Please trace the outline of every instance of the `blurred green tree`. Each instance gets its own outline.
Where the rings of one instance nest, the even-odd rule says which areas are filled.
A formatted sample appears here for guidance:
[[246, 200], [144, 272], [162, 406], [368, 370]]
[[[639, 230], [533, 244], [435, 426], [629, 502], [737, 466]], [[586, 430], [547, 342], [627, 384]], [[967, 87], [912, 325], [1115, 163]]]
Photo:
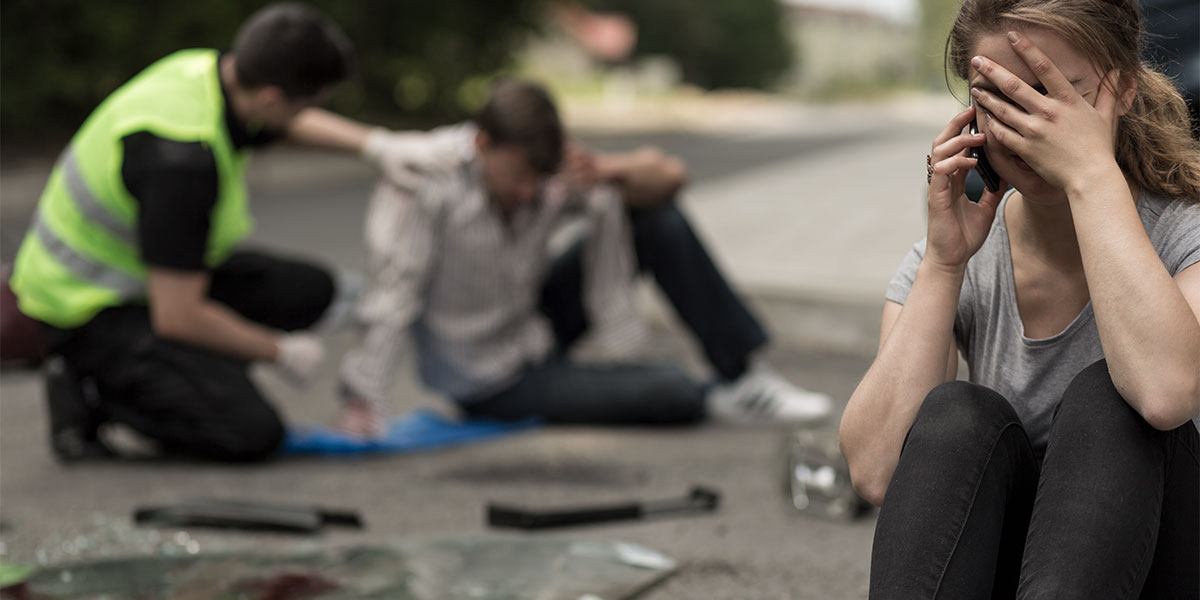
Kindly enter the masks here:
[[[154, 2], [127, 0], [88, 2], [73, 0], [5, 0], [0, 7], [0, 135], [33, 140], [68, 136], [107, 94], [152, 62], [174, 50], [192, 47], [228, 48], [240, 23], [268, 0], [194, 2], [181, 0]], [[310, 4], [326, 13], [344, 29], [358, 50], [357, 72], [351, 81], [339, 87], [329, 106], [346, 114], [396, 124], [459, 118], [472, 110], [486, 87], [480, 83], [486, 75], [508, 66], [514, 53], [529, 32], [537, 30], [542, 19], [543, 0], [441, 0], [437, 3], [417, 0], [309, 0]]]
[[932, 90], [945, 90], [947, 82], [944, 67], [944, 54], [946, 40], [962, 0], [920, 0], [919, 6], [920, 14], [920, 50], [922, 58], [921, 67], [921, 76], [927, 87]]
[[638, 40], [635, 55], [666, 55], [678, 61], [685, 81], [708, 89], [726, 87], [767, 88], [789, 68], [793, 55], [783, 24], [783, 10], [778, 0], [584, 0], [584, 4], [594, 10], [627, 14], [638, 26]]

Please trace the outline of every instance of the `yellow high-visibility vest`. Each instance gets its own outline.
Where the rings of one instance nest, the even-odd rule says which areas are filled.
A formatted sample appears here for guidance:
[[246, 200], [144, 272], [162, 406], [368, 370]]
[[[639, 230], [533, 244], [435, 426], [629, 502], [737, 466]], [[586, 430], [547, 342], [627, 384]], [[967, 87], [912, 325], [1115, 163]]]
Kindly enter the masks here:
[[141, 261], [137, 233], [138, 205], [125, 186], [121, 173], [123, 158], [122, 138], [142, 130], [162, 138], [183, 142], [199, 142], [213, 153], [218, 173], [218, 195], [211, 216], [205, 261], [210, 268], [219, 265], [253, 228], [243, 174], [249, 153], [235, 150], [229, 136], [215, 50], [197, 49], [178, 51], [154, 63], [110, 95], [86, 120], [58, 161], [39, 200], [37, 212], [18, 253], [11, 282], [23, 314], [64, 329], [83, 325], [104, 308], [145, 301], [147, 266]]

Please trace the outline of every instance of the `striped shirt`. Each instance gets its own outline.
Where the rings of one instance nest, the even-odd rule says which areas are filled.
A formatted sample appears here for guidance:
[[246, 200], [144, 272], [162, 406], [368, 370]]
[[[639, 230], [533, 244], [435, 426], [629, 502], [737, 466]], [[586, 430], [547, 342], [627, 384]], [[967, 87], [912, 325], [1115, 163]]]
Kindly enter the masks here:
[[414, 165], [412, 181], [380, 181], [374, 192], [367, 212], [368, 283], [357, 312], [366, 329], [362, 343], [348, 353], [341, 367], [342, 385], [351, 393], [381, 407], [387, 403], [406, 333], [411, 335], [422, 381], [432, 389], [463, 402], [499, 391], [515, 382], [524, 367], [544, 360], [554, 345], [552, 329], [539, 311], [540, 289], [550, 261], [547, 245], [551, 235], [572, 218], [583, 217], [591, 228], [585, 252], [584, 305], [591, 321], [602, 333], [599, 344], [623, 345], [643, 334], [634, 309], [633, 281], [635, 268], [629, 229], [621, 198], [613, 186], [601, 185], [579, 193], [569, 193], [562, 177], [549, 180], [536, 200], [504, 219], [486, 193], [474, 152], [475, 126], [463, 123], [416, 135], [410, 140]]

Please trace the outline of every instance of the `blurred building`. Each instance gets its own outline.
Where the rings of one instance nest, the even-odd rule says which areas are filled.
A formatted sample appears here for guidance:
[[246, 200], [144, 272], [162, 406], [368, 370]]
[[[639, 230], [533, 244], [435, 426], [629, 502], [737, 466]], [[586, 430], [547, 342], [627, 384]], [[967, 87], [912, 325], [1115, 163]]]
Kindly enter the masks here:
[[[778, 89], [805, 97], [834, 98], [864, 95], [916, 82], [919, 76], [917, 28], [908, 21], [869, 10], [839, 7], [833, 0], [780, 0], [785, 30], [795, 54], [793, 65], [779, 82]], [[575, 90], [595, 88], [609, 96], [616, 88], [634, 94], [661, 93], [681, 83], [680, 70], [671, 58], [664, 56], [632, 56], [638, 35], [636, 25], [622, 14], [592, 12], [568, 1], [551, 9], [545, 33], [529, 44], [519, 61], [530, 73]]]
[[543, 35], [531, 41], [517, 61], [533, 76], [550, 80], [559, 86], [576, 91], [591, 89], [615, 100], [626, 100], [639, 93], [662, 93], [679, 84], [681, 77], [678, 67], [669, 58], [656, 56], [632, 58], [638, 36], [637, 25], [624, 14], [593, 12], [574, 2], [562, 2], [552, 6], [548, 15], [548, 22]]
[[838, 96], [868, 93], [873, 89], [892, 87], [916, 81], [919, 71], [917, 57], [917, 33], [913, 24], [881, 14], [854, 8], [838, 8], [827, 2], [813, 2], [806, 0], [783, 0], [788, 29], [796, 54], [792, 74], [785, 86], [804, 96]]

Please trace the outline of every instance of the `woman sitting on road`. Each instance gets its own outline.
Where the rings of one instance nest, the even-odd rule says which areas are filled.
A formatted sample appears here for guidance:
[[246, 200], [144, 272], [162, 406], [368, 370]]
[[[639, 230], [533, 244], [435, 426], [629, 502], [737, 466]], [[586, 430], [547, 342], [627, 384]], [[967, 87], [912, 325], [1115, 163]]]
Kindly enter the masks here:
[[[1189, 133], [1185, 104], [1169, 80], [1140, 61], [1141, 24], [1137, 0], [965, 0], [947, 42], [947, 69], [968, 82], [975, 105], [955, 116], [934, 142], [929, 160], [928, 236], [908, 254], [888, 289], [878, 356], [849, 402], [839, 431], [856, 490], [880, 507], [871, 566], [871, 598], [1197, 598], [1200, 593], [1200, 469], [1196, 424], [1200, 401], [1200, 151]], [[964, 196], [964, 179], [971, 168], [984, 169], [974, 150], [981, 149], [1001, 181], [976, 204]], [[970, 368], [970, 382], [954, 382], [960, 350]], [[975, 119], [980, 133], [962, 132]]]

